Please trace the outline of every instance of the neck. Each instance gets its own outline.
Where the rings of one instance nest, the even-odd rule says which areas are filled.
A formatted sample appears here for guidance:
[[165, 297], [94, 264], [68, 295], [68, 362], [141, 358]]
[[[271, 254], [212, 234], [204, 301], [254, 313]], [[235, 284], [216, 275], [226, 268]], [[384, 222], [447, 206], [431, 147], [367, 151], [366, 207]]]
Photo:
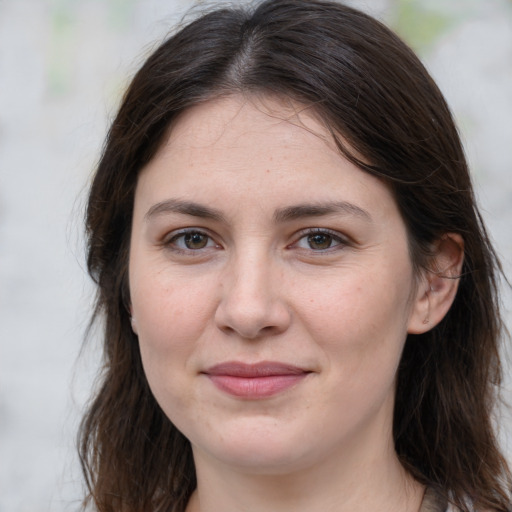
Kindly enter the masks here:
[[335, 464], [326, 462], [291, 472], [268, 474], [258, 474], [239, 468], [227, 467], [217, 463], [212, 465], [199, 454], [195, 453], [197, 472], [198, 486], [187, 508], [187, 512], [238, 512], [242, 510], [249, 512], [266, 512], [270, 509], [274, 512], [308, 512], [320, 510], [327, 512], [366, 512], [370, 510], [378, 510], [382, 512], [417, 512], [420, 508], [424, 490], [403, 468], [399, 462], [393, 449], [389, 447], [377, 454], [368, 449], [367, 458], [359, 452], [358, 459], [349, 464], [339, 464], [339, 457], [334, 457]]

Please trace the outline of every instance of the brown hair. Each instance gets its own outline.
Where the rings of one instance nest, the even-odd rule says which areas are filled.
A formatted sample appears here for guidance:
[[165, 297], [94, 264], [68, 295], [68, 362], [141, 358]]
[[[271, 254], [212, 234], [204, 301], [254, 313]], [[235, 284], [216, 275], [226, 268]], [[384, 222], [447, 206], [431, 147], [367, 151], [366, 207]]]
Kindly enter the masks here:
[[99, 512], [183, 511], [196, 483], [190, 444], [165, 416], [150, 392], [142, 367], [137, 338], [130, 329], [127, 269], [134, 193], [140, 169], [154, 156], [175, 118], [190, 106], [217, 96], [236, 93], [278, 95], [311, 107], [330, 129], [342, 153], [363, 170], [384, 179], [392, 189], [408, 229], [413, 263], [419, 268], [426, 265], [431, 244], [449, 231], [463, 236], [466, 258], [457, 296], [446, 318], [428, 333], [408, 336], [398, 372], [394, 424], [395, 447], [402, 463], [419, 482], [435, 486], [463, 510], [509, 511], [510, 473], [492, 430], [491, 416], [500, 382], [499, 340], [503, 333], [497, 294], [499, 264], [477, 210], [464, 154], [452, 117], [442, 95], [414, 53], [389, 29], [365, 14], [334, 2], [310, 0], [269, 0], [246, 11], [238, 8], [217, 10], [201, 16], [164, 42], [146, 61], [130, 85], [110, 129], [92, 186], [87, 210], [88, 270], [99, 288], [94, 317], [104, 319], [104, 367], [100, 387], [81, 425], [80, 454], [89, 492], [85, 504], [93, 502]]

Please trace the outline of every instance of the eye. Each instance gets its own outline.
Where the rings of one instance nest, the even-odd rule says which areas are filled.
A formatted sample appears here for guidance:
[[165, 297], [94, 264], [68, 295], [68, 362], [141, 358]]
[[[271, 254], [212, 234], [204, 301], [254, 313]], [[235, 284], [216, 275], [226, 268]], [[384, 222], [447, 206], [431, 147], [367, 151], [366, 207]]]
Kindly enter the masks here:
[[307, 242], [310, 248], [316, 250], [323, 250], [327, 249], [331, 247], [334, 241], [332, 236], [328, 234], [324, 233], [319, 233], [307, 236]]
[[341, 246], [347, 245], [347, 243], [340, 234], [333, 233], [328, 230], [317, 229], [306, 233], [298, 239], [298, 240], [294, 245], [301, 249], [306, 249], [316, 251], [326, 251]]
[[217, 245], [209, 235], [199, 230], [186, 230], [172, 235], [166, 243], [167, 246], [173, 249], [183, 251], [197, 251], [212, 247], [217, 247]]

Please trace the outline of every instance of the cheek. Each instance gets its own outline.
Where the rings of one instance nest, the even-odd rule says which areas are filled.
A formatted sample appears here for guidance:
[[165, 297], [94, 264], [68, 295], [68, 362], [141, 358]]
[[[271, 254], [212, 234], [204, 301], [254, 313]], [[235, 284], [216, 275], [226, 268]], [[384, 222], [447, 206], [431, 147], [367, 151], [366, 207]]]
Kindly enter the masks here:
[[[194, 286], [190, 280], [181, 279], [178, 275], [166, 276], [165, 271], [151, 273], [132, 272], [131, 297], [133, 314], [136, 319], [140, 350], [145, 373], [149, 383], [158, 401], [172, 399], [175, 389], [183, 388], [183, 379], [187, 378], [193, 365], [193, 358], [205, 337], [203, 333], [211, 320], [214, 300], [207, 280], [201, 280], [201, 286]], [[165, 404], [161, 403], [162, 407], [166, 409]]]
[[191, 340], [197, 339], [193, 334], [202, 328], [207, 320], [214, 300], [211, 288], [207, 280], [203, 279], [198, 282], [163, 269], [152, 272], [137, 273], [133, 272], [131, 278], [131, 299], [133, 314], [136, 318], [140, 336], [155, 344], [162, 343], [162, 349], [171, 344], [178, 343], [186, 344]]
[[199, 347], [207, 316], [204, 310], [204, 306], [197, 293], [179, 283], [163, 285], [161, 279], [154, 280], [146, 279], [143, 286], [137, 286], [133, 299], [134, 314], [137, 314], [138, 336], [143, 368], [152, 393], [164, 412], [178, 428], [185, 428], [179, 421], [187, 416], [186, 412], [196, 408], [191, 384], [194, 374], [194, 357]]
[[357, 380], [364, 368], [365, 378], [373, 380], [372, 372], [379, 374], [381, 368], [387, 366], [387, 371], [396, 368], [407, 333], [407, 323], [410, 309], [409, 298], [411, 291], [411, 280], [406, 270], [400, 275], [381, 266], [377, 272], [367, 268], [364, 272], [354, 271], [334, 276], [323, 286], [319, 282], [311, 283], [308, 300], [303, 301], [301, 307], [304, 323], [310, 335], [323, 348], [330, 365], [342, 365], [344, 373], [351, 373]]

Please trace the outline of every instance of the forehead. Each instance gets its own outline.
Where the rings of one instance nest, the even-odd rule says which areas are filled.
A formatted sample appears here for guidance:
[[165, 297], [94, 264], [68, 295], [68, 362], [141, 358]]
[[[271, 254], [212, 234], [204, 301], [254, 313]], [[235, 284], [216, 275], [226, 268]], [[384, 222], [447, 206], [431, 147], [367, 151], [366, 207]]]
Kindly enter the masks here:
[[153, 159], [142, 171], [138, 186], [138, 195], [144, 191], [150, 201], [166, 200], [166, 194], [176, 198], [209, 203], [213, 202], [227, 206], [237, 201], [247, 210], [250, 202], [258, 202], [259, 206], [267, 205], [275, 209], [285, 207], [292, 203], [354, 201], [366, 205], [379, 202], [381, 207], [395, 209], [395, 201], [387, 185], [355, 166], [341, 154], [329, 132], [314, 111], [301, 105], [275, 98], [231, 96], [205, 102], [188, 109], [175, 121], [166, 140]]
[[255, 147], [251, 141], [257, 138], [259, 142], [265, 142], [271, 147], [281, 147], [284, 143], [286, 147], [301, 147], [307, 139], [310, 146], [312, 141], [311, 135], [315, 136], [319, 147], [324, 151], [328, 147], [332, 152], [338, 153], [334, 140], [313, 108], [294, 102], [290, 99], [274, 96], [248, 95], [231, 95], [206, 101], [187, 109], [178, 116], [169, 131], [165, 146], [169, 149], [176, 150], [183, 147], [196, 148], [218, 148], [222, 150], [244, 147]]

